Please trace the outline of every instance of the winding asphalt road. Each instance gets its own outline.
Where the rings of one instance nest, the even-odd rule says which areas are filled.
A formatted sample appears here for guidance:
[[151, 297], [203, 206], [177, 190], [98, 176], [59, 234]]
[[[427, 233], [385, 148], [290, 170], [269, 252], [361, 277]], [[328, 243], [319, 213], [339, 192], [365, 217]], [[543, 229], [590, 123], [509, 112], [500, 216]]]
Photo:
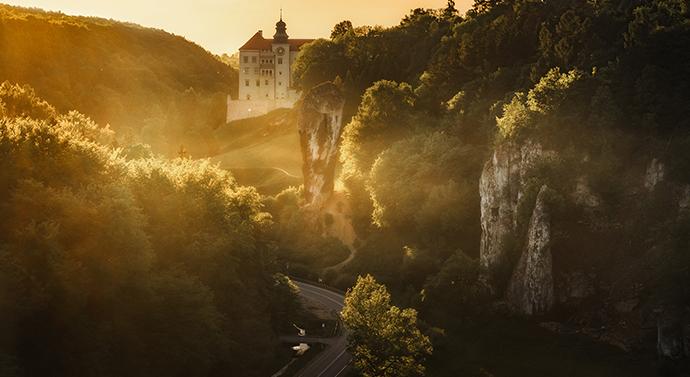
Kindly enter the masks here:
[[[350, 354], [346, 351], [347, 343], [347, 336], [345, 330], [339, 336], [325, 339], [309, 339], [315, 342], [326, 344], [326, 349], [321, 352], [294, 376], [296, 377], [340, 377], [345, 376], [351, 359]], [[300, 289], [300, 295], [312, 301], [318, 302], [325, 308], [339, 312], [342, 310], [344, 303], [344, 295], [313, 285], [301, 282], [295, 282]]]

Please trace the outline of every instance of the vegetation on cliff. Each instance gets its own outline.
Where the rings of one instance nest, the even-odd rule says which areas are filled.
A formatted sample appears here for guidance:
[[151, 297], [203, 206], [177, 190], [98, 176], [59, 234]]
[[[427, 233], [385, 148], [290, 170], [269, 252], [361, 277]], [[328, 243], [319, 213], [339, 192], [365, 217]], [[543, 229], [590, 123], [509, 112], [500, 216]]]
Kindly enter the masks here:
[[[341, 178], [351, 200], [352, 218], [360, 240], [356, 258], [338, 273], [325, 276], [344, 288], [354, 283], [357, 275], [371, 273], [391, 290], [396, 301], [419, 308], [422, 320], [454, 330], [448, 335], [460, 344], [459, 333], [472, 334], [472, 323], [501, 322], [507, 317], [501, 302], [528, 239], [526, 232], [540, 187], [547, 187], [552, 236], [546, 249], [553, 254], [554, 308], [543, 320], [558, 323], [562, 332], [606, 328], [590, 336], [625, 350], [651, 356], [656, 352], [654, 320], [686, 307], [690, 299], [687, 236], [677, 232], [687, 226], [690, 183], [688, 172], [690, 65], [690, 13], [687, 1], [502, 1], [477, 1], [465, 15], [459, 15], [451, 1], [441, 10], [414, 10], [397, 26], [390, 28], [353, 27], [348, 21], [336, 25], [331, 39], [310, 44], [298, 58], [296, 77], [303, 89], [339, 77], [346, 89], [350, 121], [343, 135]], [[506, 171], [521, 177], [498, 176], [510, 184], [500, 187], [518, 195], [509, 218], [497, 208], [481, 208], [488, 193], [477, 190], [486, 163], [511, 164], [498, 159], [518, 153], [535, 155], [528, 166], [514, 166]], [[507, 257], [500, 265], [480, 266], [480, 239], [493, 229], [479, 229], [485, 217], [512, 224], [501, 243]], [[491, 365], [472, 365], [476, 360], [467, 354], [465, 369], [448, 367], [449, 348], [442, 347], [431, 359], [433, 375], [489, 373]], [[536, 363], [531, 373], [557, 375], [547, 364]], [[600, 359], [586, 374], [605, 373], [607, 360]], [[456, 299], [463, 305], [431, 305]], [[683, 358], [680, 350], [661, 357]], [[497, 192], [491, 195], [511, 197], [511, 193]], [[494, 152], [499, 149], [509, 151], [498, 157]], [[474, 318], [458, 325], [457, 318]], [[643, 374], [650, 369], [640, 368], [633, 373]], [[667, 340], [659, 336], [660, 350]]]

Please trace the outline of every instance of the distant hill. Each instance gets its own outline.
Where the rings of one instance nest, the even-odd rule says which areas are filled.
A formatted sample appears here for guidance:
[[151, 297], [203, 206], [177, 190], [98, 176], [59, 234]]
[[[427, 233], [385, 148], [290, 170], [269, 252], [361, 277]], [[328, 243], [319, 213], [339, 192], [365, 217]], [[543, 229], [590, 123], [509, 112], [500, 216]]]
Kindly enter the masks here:
[[164, 31], [116, 21], [90, 17], [76, 17], [53, 12], [9, 6], [0, 4], [0, 80], [33, 86], [40, 97], [44, 98], [60, 111], [75, 109], [88, 115], [101, 124], [110, 124], [127, 143], [142, 142], [151, 144], [155, 152], [173, 154], [183, 145], [195, 157], [214, 153], [215, 144], [209, 136], [214, 128], [224, 123], [226, 95], [236, 92], [238, 76], [236, 71], [196, 44]]
[[220, 163], [221, 167], [231, 170], [240, 184], [255, 186], [262, 194], [275, 194], [288, 187], [302, 184], [301, 165], [302, 161], [296, 115], [293, 110], [280, 109], [259, 117], [235, 121], [227, 124], [217, 129], [214, 135], [218, 143], [219, 153], [213, 157], [213, 160]]

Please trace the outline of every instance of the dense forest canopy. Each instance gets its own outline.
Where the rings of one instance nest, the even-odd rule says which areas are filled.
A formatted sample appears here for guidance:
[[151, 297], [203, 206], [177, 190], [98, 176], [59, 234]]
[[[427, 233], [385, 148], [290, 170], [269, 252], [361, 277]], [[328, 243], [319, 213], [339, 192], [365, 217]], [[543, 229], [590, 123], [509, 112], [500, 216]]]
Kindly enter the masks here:
[[229, 173], [206, 161], [181, 158], [166, 160], [158, 157], [130, 158], [110, 146], [115, 134], [76, 111], [61, 113], [37, 96], [30, 88], [6, 83], [0, 86], [0, 213], [0, 369], [1, 376], [152, 376], [156, 375], [185, 376], [227, 375], [229, 368], [244, 376], [264, 376], [271, 371], [276, 331], [286, 325], [287, 315], [295, 309], [294, 288], [275, 266], [269, 215], [263, 212], [260, 197], [253, 188], [239, 187]]
[[238, 77], [237, 72], [202, 48], [182, 38], [163, 31], [115, 21], [89, 17], [68, 16], [64, 14], [10, 6], [0, 4], [0, 42], [3, 52], [0, 56], [0, 81], [31, 85], [38, 94], [62, 112], [78, 110], [101, 124], [110, 124], [118, 133], [118, 142], [122, 144], [141, 143], [152, 145], [154, 152], [175, 155], [182, 145], [195, 156], [202, 157], [214, 152], [216, 147], [211, 130], [225, 123], [226, 98], [230, 93], [236, 96]]
[[[225, 96], [237, 86], [237, 72], [199, 47], [165, 32], [112, 21], [0, 5], [0, 214], [0, 360], [0, 375], [174, 376], [270, 375], [278, 334], [299, 309], [295, 287], [284, 274], [315, 279], [348, 291], [342, 318], [351, 328], [350, 347], [362, 375], [495, 376], [532, 375], [625, 376], [683, 375], [688, 373], [690, 280], [690, 3], [686, 0], [479, 0], [462, 16], [450, 0], [444, 9], [414, 9], [395, 27], [354, 26], [349, 20], [335, 24], [331, 37], [305, 45], [295, 63], [295, 80], [304, 92], [329, 80], [347, 97], [337, 185], [346, 206], [319, 218], [304, 208], [304, 187], [291, 187], [274, 196], [262, 196], [211, 162], [187, 157], [215, 153], [217, 137], [233, 138], [234, 146], [251, 147], [278, 127], [297, 118], [294, 114], [268, 114], [276, 123], [252, 129], [262, 119], [212, 130], [224, 122]], [[345, 218], [357, 238], [347, 245], [325, 230]], [[265, 158], [274, 142], [253, 150]]]
[[[687, 311], [690, 283], [686, 199], [689, 192], [690, 130], [690, 6], [686, 0], [531, 1], [478, 0], [466, 14], [460, 16], [451, 0], [445, 9], [415, 9], [394, 28], [354, 26], [348, 20], [335, 25], [331, 37], [306, 46], [297, 59], [295, 77], [304, 91], [327, 79], [342, 83], [348, 100], [342, 145], [340, 177], [348, 193], [358, 240], [356, 258], [339, 272], [327, 271], [327, 281], [344, 288], [352, 286], [358, 276], [369, 272], [391, 289], [394, 302], [417, 308], [427, 325], [451, 329], [430, 361], [430, 375], [481, 374], [484, 367], [511, 375], [498, 358], [482, 360], [470, 351], [451, 367], [463, 335], [477, 336], [476, 326], [498, 326], [509, 317], [500, 309], [517, 285], [537, 206], [549, 207], [553, 282], [558, 299], [545, 319], [584, 332], [589, 325], [607, 328], [596, 338], [625, 349], [654, 354], [656, 334], [645, 332], [651, 318], [666, 318], [658, 313]], [[511, 229], [495, 241], [504, 255], [496, 266], [481, 260], [489, 245], [494, 219]], [[600, 359], [582, 366], [584, 375], [605, 375], [616, 361]], [[558, 374], [546, 363], [535, 362], [529, 373], [537, 375]], [[568, 289], [585, 289], [582, 298], [570, 298]], [[629, 373], [644, 375], [649, 371], [643, 367]]]
[[[447, 9], [435, 10], [414, 9], [399, 25], [391, 28], [354, 27], [347, 20], [335, 26], [331, 40], [321, 40], [306, 46], [298, 58], [296, 78], [304, 90], [323, 80], [341, 79], [350, 96], [351, 120], [344, 133], [341, 155], [343, 180], [362, 212], [357, 217], [361, 231], [372, 223], [388, 229], [398, 221], [409, 223], [411, 216], [404, 211], [385, 221], [387, 207], [376, 198], [398, 198], [390, 193], [376, 195], [376, 189], [405, 190], [411, 185], [392, 185], [401, 176], [426, 185], [414, 189], [436, 190], [434, 200], [441, 200], [443, 185], [454, 184], [453, 195], [475, 194], [462, 205], [442, 205], [460, 212], [455, 217], [478, 216], [476, 187], [481, 169], [495, 143], [525, 140], [531, 136], [556, 149], [583, 148], [598, 157], [610, 172], [621, 168], [628, 156], [616, 155], [646, 144], [645, 155], [663, 152], [673, 176], [680, 183], [686, 182], [687, 113], [690, 57], [686, 48], [690, 31], [687, 1], [563, 1], [479, 1], [462, 17], [450, 2]], [[415, 177], [409, 174], [425, 174], [416, 164], [433, 164], [440, 171], [431, 176]], [[414, 161], [416, 147], [423, 144], [419, 163]], [[446, 163], [441, 156], [454, 148]], [[407, 172], [394, 173], [395, 163]], [[640, 161], [643, 155], [630, 157]]]

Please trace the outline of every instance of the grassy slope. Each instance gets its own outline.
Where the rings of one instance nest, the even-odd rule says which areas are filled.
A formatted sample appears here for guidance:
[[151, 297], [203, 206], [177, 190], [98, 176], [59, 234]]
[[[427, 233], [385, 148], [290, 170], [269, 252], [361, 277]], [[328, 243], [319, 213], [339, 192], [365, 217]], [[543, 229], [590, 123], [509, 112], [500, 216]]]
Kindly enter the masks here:
[[225, 125], [216, 130], [215, 135], [218, 141], [220, 152], [212, 159], [220, 163], [222, 167], [231, 170], [240, 184], [256, 186], [263, 194], [274, 194], [289, 186], [296, 186], [302, 183], [301, 171], [302, 161], [295, 112], [288, 110], [277, 110], [264, 116], [236, 121]]

